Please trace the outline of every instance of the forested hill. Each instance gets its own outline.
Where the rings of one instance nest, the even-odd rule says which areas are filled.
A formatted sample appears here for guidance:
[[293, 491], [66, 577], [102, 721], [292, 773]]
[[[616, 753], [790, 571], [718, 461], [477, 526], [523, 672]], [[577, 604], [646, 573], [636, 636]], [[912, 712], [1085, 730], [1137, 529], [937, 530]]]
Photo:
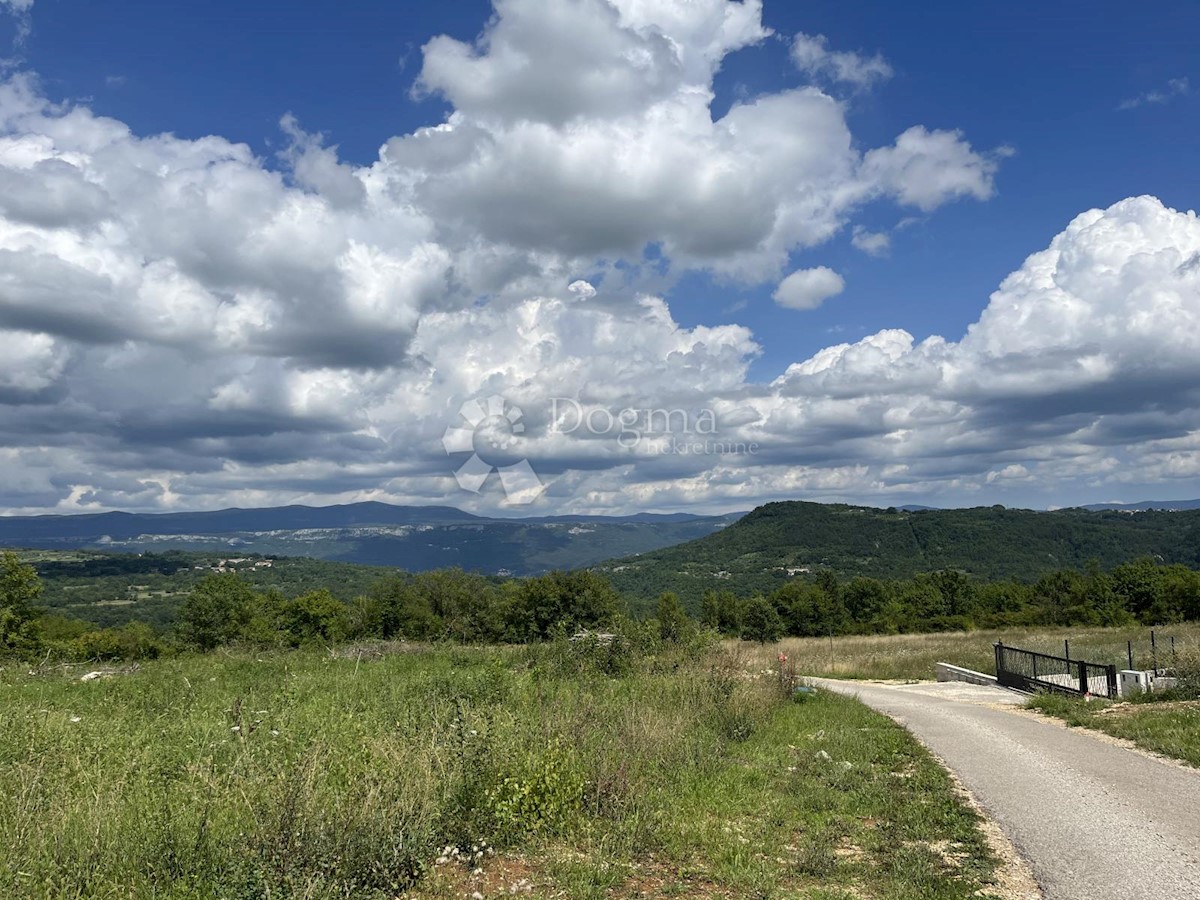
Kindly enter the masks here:
[[617, 516], [559, 516], [520, 518], [487, 518], [449, 507], [407, 506], [366, 502], [326, 507], [298, 506], [159, 514], [112, 513], [23, 517], [0, 516], [0, 547], [150, 553], [185, 551], [242, 556], [252, 554], [310, 558], [404, 568], [412, 572], [451, 567], [487, 574], [532, 575], [558, 569], [584, 568], [614, 557], [653, 550], [706, 535], [734, 521], [739, 515], [705, 516], [682, 513]]
[[773, 590], [789, 577], [831, 569], [841, 577], [860, 575], [882, 578], [904, 578], [938, 569], [956, 569], [982, 579], [1010, 578], [1027, 581], [1052, 570], [1085, 567], [1094, 559], [1105, 569], [1145, 555], [1200, 568], [1200, 510], [1126, 512], [1074, 509], [1046, 512], [993, 507], [912, 511], [802, 502], [779, 502], [763, 505], [721, 531], [687, 543], [595, 566], [625, 593], [652, 596], [670, 589], [692, 601], [707, 589], [728, 589], [742, 595]]

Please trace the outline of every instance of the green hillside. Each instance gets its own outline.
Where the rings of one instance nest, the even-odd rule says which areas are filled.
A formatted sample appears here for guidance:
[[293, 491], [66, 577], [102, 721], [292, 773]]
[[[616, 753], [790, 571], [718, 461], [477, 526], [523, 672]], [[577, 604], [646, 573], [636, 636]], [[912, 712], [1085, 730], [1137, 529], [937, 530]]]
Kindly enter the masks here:
[[800, 502], [777, 502], [760, 507], [720, 532], [680, 545], [606, 563], [594, 569], [609, 576], [616, 587], [628, 595], [653, 596], [669, 589], [694, 602], [706, 589], [729, 589], [740, 595], [772, 591], [789, 578], [830, 570], [842, 577], [906, 578], [939, 569], [955, 569], [982, 580], [1010, 579], [1031, 580], [1053, 570], [1085, 567], [1094, 559], [1105, 569], [1144, 556], [1200, 568], [1200, 510], [1125, 512], [1075, 509], [1047, 512], [992, 507], [968, 509], [910, 511]]
[[162, 629], [171, 625], [184, 598], [205, 578], [219, 571], [234, 571], [255, 590], [273, 589], [288, 597], [315, 590], [329, 590], [336, 598], [349, 602], [395, 569], [303, 558], [271, 558], [255, 555], [234, 557], [176, 551], [154, 554], [122, 554], [88, 551], [24, 550], [18, 554], [23, 561], [35, 567], [44, 588], [37, 605], [49, 613], [87, 621], [103, 627], [116, 627], [137, 619]]

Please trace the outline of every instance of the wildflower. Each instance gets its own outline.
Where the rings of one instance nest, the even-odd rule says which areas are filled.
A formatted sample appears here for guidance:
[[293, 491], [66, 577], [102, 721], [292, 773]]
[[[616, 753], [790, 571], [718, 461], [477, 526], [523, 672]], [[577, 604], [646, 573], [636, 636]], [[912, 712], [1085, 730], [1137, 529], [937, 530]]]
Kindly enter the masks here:
[[71, 716], [70, 718], [70, 722], [73, 723], [78, 723], [81, 721], [81, 717], [77, 716]]
[[229, 729], [233, 732], [240, 732], [241, 728], [242, 727], [234, 725]]

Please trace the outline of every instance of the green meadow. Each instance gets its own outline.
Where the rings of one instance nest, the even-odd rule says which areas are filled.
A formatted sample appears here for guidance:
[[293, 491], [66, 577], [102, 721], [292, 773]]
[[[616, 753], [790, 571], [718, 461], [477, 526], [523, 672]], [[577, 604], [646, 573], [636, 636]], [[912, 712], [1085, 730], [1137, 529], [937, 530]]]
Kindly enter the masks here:
[[851, 700], [822, 693], [793, 696], [791, 681], [748, 655], [715, 647], [683, 646], [637, 655], [619, 641], [610, 646], [561, 640], [525, 648], [489, 648], [380, 643], [340, 649], [260, 652], [234, 649], [143, 662], [85, 681], [87, 666], [6, 663], [0, 673], [0, 844], [5, 848], [0, 895], [9, 898], [359, 898], [508, 896], [561, 897], [961, 898], [987, 896], [996, 865], [977, 827], [977, 817], [956, 795], [945, 772], [902, 729]]

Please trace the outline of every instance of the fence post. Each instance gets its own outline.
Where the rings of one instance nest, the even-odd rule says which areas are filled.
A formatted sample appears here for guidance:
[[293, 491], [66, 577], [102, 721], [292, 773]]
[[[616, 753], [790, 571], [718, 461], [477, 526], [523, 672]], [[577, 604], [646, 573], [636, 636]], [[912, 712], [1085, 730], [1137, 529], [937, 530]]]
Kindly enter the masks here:
[[1067, 660], [1070, 660], [1069, 639], [1064, 639], [1064, 655]]
[[1108, 698], [1116, 701], [1118, 693], [1116, 665], [1110, 664], [1106, 666], [1106, 671], [1108, 691]]
[[1127, 643], [1128, 665], [1129, 670], [1134, 670], [1134, 659], [1132, 647], [1132, 642], [1130, 639]]
[[1080, 693], [1086, 696], [1090, 691], [1090, 687], [1088, 677], [1088, 664], [1082, 660], [1078, 662], [1079, 684]]
[[1002, 676], [1003, 669], [1002, 662], [1003, 643], [998, 640], [994, 646], [995, 662], [995, 670], [997, 678], [1000, 683], [1003, 683]]
[[1156, 639], [1154, 630], [1151, 630], [1152, 663], [1153, 672], [1154, 671], [1156, 675], [1158, 670], [1157, 663]]

